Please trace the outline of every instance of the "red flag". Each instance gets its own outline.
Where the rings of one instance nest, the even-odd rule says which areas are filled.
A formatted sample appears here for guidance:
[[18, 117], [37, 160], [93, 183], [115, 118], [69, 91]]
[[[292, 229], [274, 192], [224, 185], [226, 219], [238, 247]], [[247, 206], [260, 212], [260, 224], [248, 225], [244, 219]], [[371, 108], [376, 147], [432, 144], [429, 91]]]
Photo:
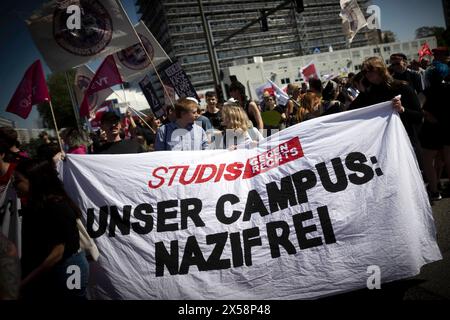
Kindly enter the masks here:
[[46, 84], [45, 77], [40, 60], [37, 60], [28, 68], [22, 80], [17, 88], [6, 109], [6, 111], [16, 114], [24, 119], [28, 117], [33, 105], [41, 103], [50, 100], [50, 98]]
[[420, 49], [418, 53], [419, 55], [419, 61], [420, 61], [426, 56], [431, 56], [432, 54], [432, 52], [430, 48], [427, 43], [424, 43], [424, 44], [421, 49]]
[[305, 82], [308, 82], [310, 78], [319, 79], [320, 77], [318, 72], [316, 68], [314, 63], [311, 63], [309, 64], [300, 70], [302, 71], [300, 72]]
[[123, 83], [123, 82], [112, 55], [108, 55], [105, 59], [100, 66], [91, 81], [89, 85], [84, 94], [83, 100], [80, 109], [80, 116], [85, 116], [89, 115], [89, 108], [88, 97], [94, 93], [105, 89], [117, 84]]

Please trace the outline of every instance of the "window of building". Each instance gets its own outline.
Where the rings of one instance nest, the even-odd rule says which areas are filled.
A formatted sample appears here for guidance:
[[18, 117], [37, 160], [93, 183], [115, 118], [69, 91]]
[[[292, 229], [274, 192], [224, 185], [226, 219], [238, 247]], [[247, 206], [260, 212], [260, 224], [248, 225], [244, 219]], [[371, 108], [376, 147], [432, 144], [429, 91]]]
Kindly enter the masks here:
[[378, 48], [374, 48], [373, 51], [374, 54], [379, 53], [380, 53], [380, 48], [376, 47]]
[[281, 84], [290, 84], [290, 78], [284, 78], [282, 79], [281, 80]]
[[383, 50], [384, 48], [384, 52], [390, 52], [391, 50], [391, 48], [389, 47], [384, 47]]

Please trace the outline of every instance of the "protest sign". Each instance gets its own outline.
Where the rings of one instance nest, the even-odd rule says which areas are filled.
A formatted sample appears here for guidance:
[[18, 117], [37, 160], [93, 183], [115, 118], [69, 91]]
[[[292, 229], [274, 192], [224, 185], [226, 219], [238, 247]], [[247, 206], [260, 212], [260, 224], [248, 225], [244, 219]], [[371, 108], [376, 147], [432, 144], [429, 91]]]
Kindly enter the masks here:
[[382, 283], [418, 275], [422, 265], [441, 259], [435, 238], [435, 231], [430, 204], [412, 148], [399, 116], [388, 102], [375, 106], [314, 119], [285, 129], [260, 142], [257, 147], [248, 149], [180, 152], [173, 151], [120, 155], [68, 155], [61, 172], [65, 186], [83, 211], [87, 231], [95, 240], [100, 252], [100, 272], [94, 273], [96, 298], [115, 299], [305, 299], [321, 297], [367, 287], [367, 267], [377, 265], [382, 273]]

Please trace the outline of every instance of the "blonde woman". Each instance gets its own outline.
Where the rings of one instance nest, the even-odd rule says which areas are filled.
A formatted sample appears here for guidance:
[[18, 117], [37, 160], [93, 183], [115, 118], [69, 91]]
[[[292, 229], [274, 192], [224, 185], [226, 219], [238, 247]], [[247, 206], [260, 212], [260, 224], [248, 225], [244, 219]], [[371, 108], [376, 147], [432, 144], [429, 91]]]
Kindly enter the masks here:
[[308, 92], [302, 97], [301, 102], [301, 106], [298, 110], [297, 115], [297, 121], [300, 122], [306, 121], [314, 118], [319, 116], [320, 114], [320, 110], [321, 100], [319, 96], [315, 93], [311, 92]]
[[245, 111], [241, 108], [239, 104], [235, 103], [235, 104], [225, 104], [221, 110], [222, 123], [223, 127], [224, 125], [225, 131], [223, 136], [224, 148], [230, 148], [234, 149], [237, 145], [241, 145], [248, 146], [262, 139], [262, 135], [257, 129], [252, 126], [250, 121]]

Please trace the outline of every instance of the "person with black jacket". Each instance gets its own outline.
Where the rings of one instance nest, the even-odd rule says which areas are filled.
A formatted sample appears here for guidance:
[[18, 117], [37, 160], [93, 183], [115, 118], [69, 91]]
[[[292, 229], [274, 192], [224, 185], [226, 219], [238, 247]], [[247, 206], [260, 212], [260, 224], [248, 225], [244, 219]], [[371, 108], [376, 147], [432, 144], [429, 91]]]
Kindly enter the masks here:
[[421, 75], [417, 72], [408, 68], [408, 61], [406, 55], [402, 53], [395, 53], [390, 56], [390, 64], [391, 62], [390, 68], [392, 71], [392, 75], [394, 79], [407, 82], [410, 86], [410, 87], [414, 89], [417, 94], [421, 93], [423, 91], [422, 80]]
[[[365, 107], [391, 100], [393, 101], [393, 107], [399, 114], [415, 152], [420, 168], [422, 168], [422, 154], [418, 136], [420, 128], [423, 122], [423, 112], [422, 112], [419, 99], [417, 95], [408, 83], [394, 79], [390, 74], [387, 67], [382, 59], [378, 57], [372, 57], [365, 60], [362, 67], [362, 72], [364, 76], [367, 88], [362, 92], [358, 96], [350, 105], [349, 110]], [[400, 95], [400, 99], [395, 98]]]
[[[18, 196], [23, 200], [24, 204], [22, 210], [23, 215], [22, 226], [22, 254], [21, 263], [22, 271], [21, 296], [25, 299], [68, 299], [85, 300], [89, 273], [89, 266], [84, 252], [80, 250], [80, 238], [76, 219], [82, 215], [80, 209], [66, 193], [53, 165], [48, 160], [22, 160], [17, 166], [14, 175], [13, 184]], [[76, 287], [69, 287], [72, 275], [78, 278]], [[77, 270], [75, 275], [73, 269]]]

